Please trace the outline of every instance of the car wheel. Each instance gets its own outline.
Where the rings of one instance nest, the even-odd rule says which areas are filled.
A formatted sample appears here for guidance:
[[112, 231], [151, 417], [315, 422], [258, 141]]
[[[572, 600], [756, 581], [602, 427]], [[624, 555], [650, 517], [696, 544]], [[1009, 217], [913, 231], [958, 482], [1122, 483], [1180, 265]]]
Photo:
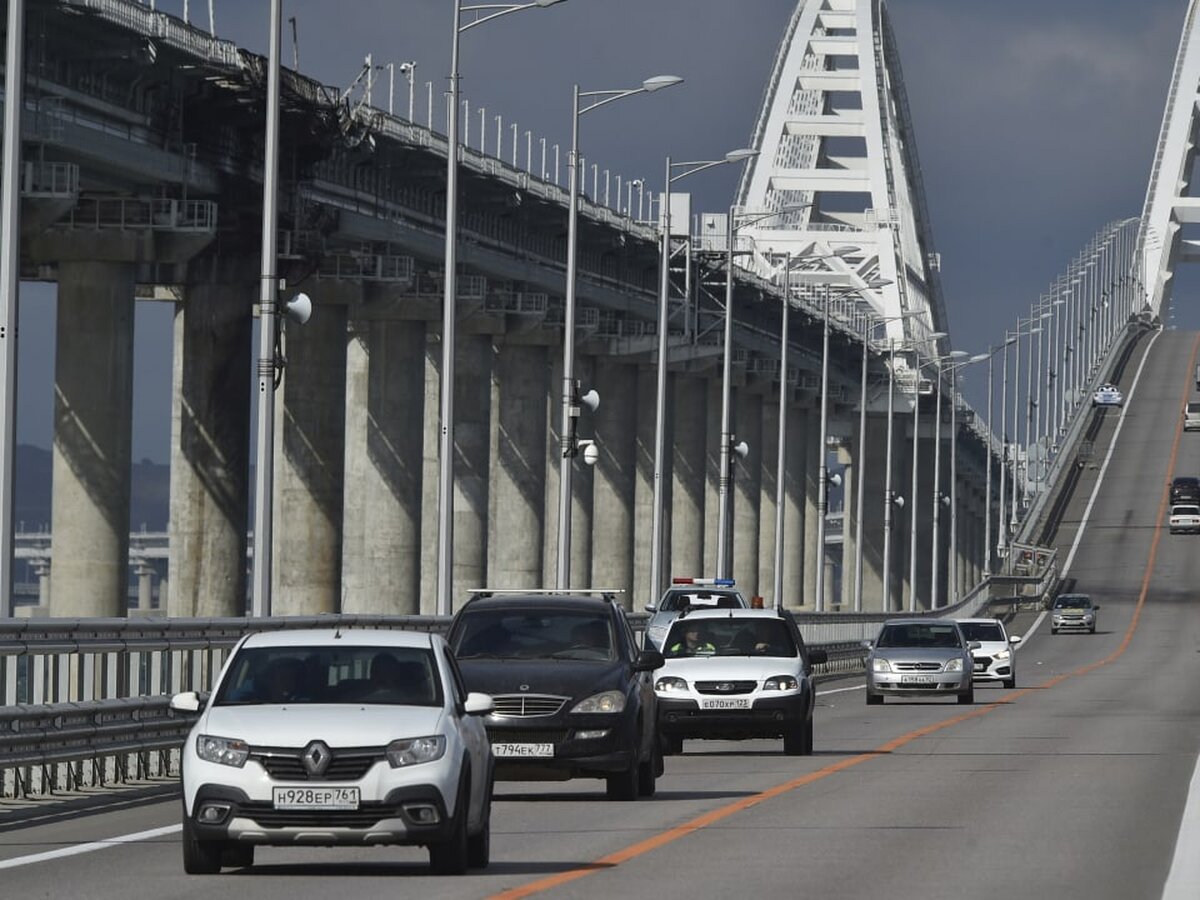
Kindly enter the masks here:
[[1096, 630], [1095, 626], [1094, 625], [1089, 628], [1089, 633], [1094, 634]]
[[481, 828], [476, 834], [467, 836], [467, 863], [470, 868], [486, 868], [490, 861], [490, 825], [491, 803], [493, 784], [489, 782], [485, 797]]
[[664, 735], [662, 738], [663, 751], [664, 755], [678, 755], [683, 753], [683, 738], [675, 735]]
[[189, 818], [185, 815], [182, 825], [182, 845], [184, 870], [187, 874], [196, 875], [215, 874], [220, 873], [225, 841], [203, 840], [196, 836]]
[[812, 720], [802, 720], [795, 723], [785, 732], [783, 741], [785, 754], [790, 756], [803, 755], [812, 755]]
[[222, 865], [233, 868], [251, 868], [254, 864], [255, 847], [251, 844], [236, 843], [231, 841], [227, 843], [222, 858]]
[[640, 766], [636, 758], [631, 761], [629, 768], [624, 771], [610, 775], [606, 777], [606, 794], [609, 800], [629, 801], [636, 800], [638, 796], [639, 784], [639, 774]]
[[1058, 633], [1058, 629], [1052, 627], [1051, 630], [1051, 634], [1053, 635]]
[[1014, 689], [1016, 686], [1016, 679], [1014, 674], [1013, 677], [1009, 679], [1003, 681], [1004, 688], [1009, 689]]
[[869, 691], [866, 695], [866, 705], [882, 705], [884, 700], [883, 694], [871, 694]]
[[960, 693], [957, 697], [957, 701], [959, 705], [968, 704], [974, 704], [974, 695], [973, 684], [966, 692]]
[[468, 777], [464, 777], [460, 785], [458, 800], [454, 814], [450, 834], [445, 840], [430, 844], [428, 848], [431, 870], [438, 875], [460, 875], [465, 873], [468, 867], [469, 845], [467, 822], [470, 783]]
[[656, 780], [661, 762], [661, 752], [655, 740], [649, 759], [639, 764], [637, 769], [638, 775], [638, 792], [641, 797], [653, 797], [656, 790]]

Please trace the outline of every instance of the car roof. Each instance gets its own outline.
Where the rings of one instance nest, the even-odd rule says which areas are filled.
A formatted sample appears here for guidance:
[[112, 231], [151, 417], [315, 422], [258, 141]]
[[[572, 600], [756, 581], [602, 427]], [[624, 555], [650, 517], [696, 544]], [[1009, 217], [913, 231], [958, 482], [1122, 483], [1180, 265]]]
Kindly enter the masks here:
[[1075, 592], [1073, 593], [1062, 593], [1057, 595], [1055, 599], [1057, 600], [1062, 599], [1085, 599], [1090, 600], [1090, 595], [1085, 593], [1079, 593]]
[[1003, 624], [998, 618], [992, 617], [973, 617], [971, 618], [960, 618], [955, 620], [960, 624]]
[[382, 646], [412, 648], [430, 648], [434, 639], [430, 633], [403, 630], [365, 628], [330, 628], [326, 629], [286, 629], [253, 633], [246, 638], [243, 647], [343, 646]]
[[746, 608], [730, 609], [692, 608], [687, 614], [676, 619], [676, 623], [700, 619], [758, 619], [779, 620], [787, 618], [787, 613], [771, 608]]
[[922, 617], [912, 617], [892, 618], [886, 620], [881, 624], [885, 626], [894, 625], [925, 624], [956, 624], [959, 620], [944, 618]]
[[560, 593], [482, 592], [474, 595], [459, 611], [497, 609], [550, 610], [567, 608], [576, 611], [580, 610], [606, 614], [611, 609], [615, 597], [608, 595], [572, 594], [568, 592]]

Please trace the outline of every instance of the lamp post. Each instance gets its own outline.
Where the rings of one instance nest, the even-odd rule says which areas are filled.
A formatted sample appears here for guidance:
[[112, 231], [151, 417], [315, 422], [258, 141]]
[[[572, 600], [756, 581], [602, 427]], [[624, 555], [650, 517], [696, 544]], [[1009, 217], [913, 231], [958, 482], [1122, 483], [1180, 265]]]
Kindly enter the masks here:
[[[409, 122], [413, 122], [414, 110], [414, 99], [415, 73], [417, 65], [416, 61], [408, 61], [401, 63], [398, 67], [399, 71], [406, 76], [408, 84], [408, 118]], [[391, 93], [389, 90], [389, 108], [391, 105]]]
[[[1018, 513], [1019, 508], [1018, 495], [1018, 465], [1019, 461], [1017, 449], [1019, 442], [1020, 425], [1019, 420], [1019, 411], [1021, 347], [1020, 338], [1028, 335], [1032, 340], [1032, 335], [1040, 332], [1041, 326], [1036, 324], [1043, 316], [1034, 316], [1026, 319], [1018, 318], [1015, 333], [1016, 339], [1015, 343], [1014, 384], [1012, 412], [1013, 416], [1012, 465], [1012, 485], [1009, 522], [1010, 536], [1015, 530], [1019, 520]], [[1028, 442], [1028, 422], [1026, 428], [1026, 442]], [[1027, 379], [1027, 395], [1029, 391], [1029, 383]], [[1028, 468], [1028, 460], [1026, 452], [1026, 468]]]
[[937, 375], [935, 413], [933, 492], [931, 556], [930, 609], [938, 609], [939, 589], [940, 510], [943, 500], [940, 482], [940, 461], [941, 407], [944, 370], [943, 364], [945, 360], [962, 358], [967, 355], [965, 351], [953, 351], [934, 360]]
[[[463, 5], [461, 0], [454, 0], [454, 13], [448, 115], [443, 311], [441, 345], [437, 556], [437, 585], [436, 610], [439, 615], [449, 615], [452, 607], [453, 502], [454, 406], [454, 384], [457, 281], [456, 260], [458, 193], [458, 132], [460, 111], [459, 88], [459, 36], [471, 28], [505, 15], [533, 8], [553, 6], [563, 0], [532, 0], [524, 3]], [[474, 12], [478, 17], [464, 24], [461, 17], [464, 12]]]
[[957, 370], [966, 366], [986, 360], [990, 360], [990, 352], [975, 355], [947, 369], [951, 375], [952, 394], [951, 417], [950, 530], [950, 542], [949, 555], [950, 572], [948, 596], [951, 605], [958, 602], [958, 560], [957, 495], [957, 416], [958, 394], [957, 385], [958, 377]]
[[[556, 589], [569, 590], [570, 582], [571, 516], [573, 461], [578, 449], [574, 437], [573, 420], [578, 416], [577, 385], [574, 378], [578, 200], [580, 172], [579, 145], [579, 120], [581, 116], [602, 106], [636, 94], [652, 92], [681, 83], [683, 79], [676, 76], [655, 76], [647, 79], [637, 88], [580, 92], [578, 84], [574, 86], [572, 112], [572, 147], [570, 156], [567, 263], [564, 318], [561, 435], [562, 452], [560, 470], [558, 516], [558, 551], [556, 575]], [[580, 108], [580, 98], [590, 101]]]
[[[1006, 333], [1004, 342], [997, 346], [989, 348], [987, 353], [988, 365], [987, 418], [985, 430], [987, 434], [985, 487], [984, 576], [991, 575], [993, 554], [992, 541], [992, 458], [993, 434], [992, 430], [994, 389], [993, 384], [993, 366], [995, 353], [1002, 349], [1005, 351], [1005, 375], [1007, 367], [1007, 347], [1015, 340]], [[1004, 425], [1001, 427], [1001, 459], [1000, 472], [1001, 480], [999, 494], [1001, 509], [1003, 508], [1004, 482]], [[1003, 541], [1003, 530], [1000, 529], [1000, 540]], [[997, 522], [1003, 523], [1002, 512]], [[1003, 416], [1004, 402], [1002, 398], [1001, 407]]]
[[[732, 150], [719, 160], [672, 162], [670, 156], [666, 158], [664, 174], [665, 194], [662, 219], [662, 240], [660, 254], [660, 273], [656, 383], [655, 438], [654, 454], [650, 602], [655, 601], [663, 587], [662, 562], [663, 552], [665, 440], [665, 427], [670, 271], [671, 245], [671, 215], [670, 186], [675, 182], [704, 170], [721, 165], [745, 160], [757, 155], [758, 151], [751, 149]], [[681, 170], [679, 174], [671, 175], [675, 169]]]
[[791, 302], [791, 271], [792, 255], [789, 251], [785, 256], [780, 335], [780, 395], [778, 416], [777, 462], [773, 584], [773, 604], [776, 609], [782, 609], [784, 536], [785, 475], [788, 381], [789, 313]]

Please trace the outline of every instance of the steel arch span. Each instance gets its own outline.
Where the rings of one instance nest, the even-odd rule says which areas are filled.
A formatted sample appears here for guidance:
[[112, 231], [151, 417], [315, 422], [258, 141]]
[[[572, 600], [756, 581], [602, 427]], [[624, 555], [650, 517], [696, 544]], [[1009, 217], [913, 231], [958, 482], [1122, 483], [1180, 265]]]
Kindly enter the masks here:
[[[760, 154], [748, 163], [738, 193], [738, 206], [746, 212], [747, 223], [737, 233], [750, 239], [757, 254], [788, 252], [810, 258], [810, 280], [858, 297], [866, 313], [887, 321], [888, 337], [925, 343], [931, 333], [949, 331], [908, 105], [896, 47], [883, 0], [800, 0], [783, 35], [754, 131], [753, 146]], [[755, 256], [765, 269], [768, 258]]]

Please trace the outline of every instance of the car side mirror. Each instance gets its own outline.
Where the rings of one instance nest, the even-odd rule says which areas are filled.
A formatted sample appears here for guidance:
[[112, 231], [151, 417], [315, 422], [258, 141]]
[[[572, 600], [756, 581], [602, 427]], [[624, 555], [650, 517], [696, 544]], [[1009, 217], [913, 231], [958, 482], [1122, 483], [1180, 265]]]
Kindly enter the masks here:
[[495, 708], [495, 703], [493, 697], [489, 694], [478, 692], [469, 692], [463, 705], [463, 710], [466, 715], [477, 716], [483, 716], [491, 714]]
[[1009, 635], [1009, 642], [1012, 644], [1016, 644], [1022, 642], [1022, 636], [1018, 635]]
[[969, 641], [967, 647], [967, 649], [972, 651], [981, 648], [981, 642], [977, 641]]
[[810, 665], [821, 665], [828, 663], [828, 655], [826, 650], [818, 648], [808, 650], [808, 659]]
[[1093, 611], [1098, 611], [1101, 607], [1097, 604], [1096, 604], [1092, 606]]
[[649, 613], [655, 613], [657, 610], [657, 604], [653, 602], [645, 604], [645, 610]]
[[201, 711], [206, 705], [207, 701], [207, 697], [202, 697], [199, 693], [192, 691], [179, 693], [173, 696], [170, 701], [169, 705], [172, 710], [181, 712], [196, 713]]
[[874, 642], [871, 640], [863, 640], [861, 643], [861, 647], [866, 650], [870, 650], [873, 649]]
[[646, 672], [653, 671], [661, 667], [665, 664], [665, 659], [660, 651], [653, 649], [645, 649], [640, 652], [633, 665], [634, 672]]

